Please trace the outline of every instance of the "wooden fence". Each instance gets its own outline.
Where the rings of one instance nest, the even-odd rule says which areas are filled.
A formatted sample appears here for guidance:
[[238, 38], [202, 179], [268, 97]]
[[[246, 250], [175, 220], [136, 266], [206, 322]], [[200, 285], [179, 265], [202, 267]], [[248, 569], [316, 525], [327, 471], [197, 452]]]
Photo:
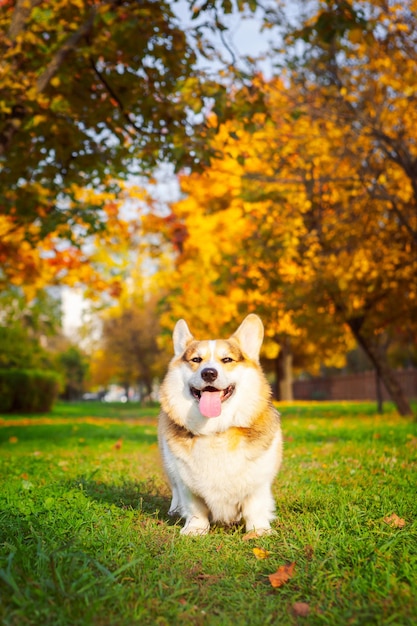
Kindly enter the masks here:
[[[350, 374], [327, 377], [319, 377], [306, 380], [298, 380], [293, 382], [293, 392], [294, 400], [377, 400], [377, 389], [376, 376], [374, 371], [370, 371], [356, 374]], [[405, 394], [408, 399], [417, 399], [417, 369], [408, 369], [406, 370], [397, 370], [395, 374]], [[384, 401], [390, 399], [383, 384], [381, 384], [382, 396]]]

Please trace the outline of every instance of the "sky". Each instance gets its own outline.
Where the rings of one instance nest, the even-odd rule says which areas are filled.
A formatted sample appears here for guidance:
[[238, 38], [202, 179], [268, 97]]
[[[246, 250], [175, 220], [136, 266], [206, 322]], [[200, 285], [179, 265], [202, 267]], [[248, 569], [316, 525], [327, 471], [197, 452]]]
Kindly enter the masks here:
[[64, 334], [70, 338], [73, 338], [81, 324], [83, 312], [86, 306], [86, 302], [83, 298], [81, 289], [75, 289], [67, 287], [63, 287], [61, 296], [62, 298], [62, 304], [63, 318], [62, 322]]

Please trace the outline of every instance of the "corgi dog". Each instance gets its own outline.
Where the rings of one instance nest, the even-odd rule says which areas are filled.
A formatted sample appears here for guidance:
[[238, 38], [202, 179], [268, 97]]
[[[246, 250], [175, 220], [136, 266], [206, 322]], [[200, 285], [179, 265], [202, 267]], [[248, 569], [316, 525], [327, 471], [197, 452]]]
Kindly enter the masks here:
[[258, 361], [264, 333], [262, 321], [256, 314], [250, 314], [244, 320], [235, 333], [226, 340], [195, 340], [184, 320], [178, 320], [173, 333], [174, 355], [162, 384], [160, 396], [161, 405], [158, 436], [163, 464], [173, 493], [169, 514], [178, 514], [186, 520], [181, 532], [185, 535], [203, 535], [209, 531], [211, 521], [227, 525], [244, 520], [247, 530], [260, 535], [270, 532], [275, 508], [271, 486], [282, 460], [282, 438], [279, 414], [272, 405], [270, 388]]

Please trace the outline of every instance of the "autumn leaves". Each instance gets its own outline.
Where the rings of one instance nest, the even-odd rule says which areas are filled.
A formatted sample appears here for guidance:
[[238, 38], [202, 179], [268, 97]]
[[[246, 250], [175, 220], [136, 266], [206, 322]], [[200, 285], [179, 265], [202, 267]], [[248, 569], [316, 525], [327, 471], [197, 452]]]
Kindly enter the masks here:
[[[0, 289], [10, 284], [33, 298], [36, 291], [52, 284], [82, 285], [98, 298], [105, 291], [117, 300], [131, 284], [145, 283], [163, 295], [163, 321], [166, 328], [192, 308], [193, 326], [213, 335], [243, 312], [259, 310], [269, 330], [267, 348], [276, 355], [283, 343], [291, 346], [295, 360], [313, 369], [323, 364], [340, 367], [354, 340], [361, 345], [403, 414], [411, 411], [389, 371], [385, 344], [410, 345], [417, 329], [417, 221], [416, 129], [417, 59], [413, 36], [417, 28], [417, 0], [402, 2], [312, 3], [310, 19], [287, 35], [282, 60], [285, 68], [267, 80], [258, 73], [237, 80], [228, 96], [220, 74], [215, 81], [197, 72], [192, 37], [198, 38], [200, 53], [204, 44], [196, 29], [187, 39], [164, 0], [141, 6], [134, 2], [102, 4], [95, 12], [93, 29], [87, 4], [79, 0], [55, 1], [53, 9], [33, 1], [2, 4], [2, 96], [0, 100], [0, 141], [5, 158], [0, 173], [2, 200], [0, 223]], [[181, 200], [162, 207], [151, 198], [153, 167], [165, 158], [180, 172]], [[120, 180], [143, 170], [146, 174], [146, 190]], [[47, 84], [36, 90], [37, 80], [46, 73], [51, 58], [60, 60]], [[200, 122], [190, 127], [190, 111], [198, 113]], [[17, 131], [7, 138], [7, 130], [15, 120]], [[231, 3], [222, 2], [224, 13], [231, 11]], [[302, 45], [303, 62], [295, 57]], [[211, 3], [198, 10], [201, 18]]]
[[[275, 573], [269, 574], [268, 578], [272, 587], [277, 588], [281, 587], [285, 584], [293, 577], [295, 569], [295, 562], [288, 564], [284, 564], [279, 566]], [[255, 547], [253, 550], [254, 557], [260, 560], [268, 559], [271, 555], [271, 552], [263, 548]], [[247, 541], [250, 537], [250, 532], [242, 538]]]
[[[361, 346], [402, 414], [412, 412], [389, 368], [386, 344], [403, 341], [404, 332], [414, 336], [417, 307], [416, 223], [417, 181], [414, 167], [417, 157], [413, 129], [417, 123], [413, 100], [417, 85], [409, 69], [417, 64], [415, 50], [406, 43], [414, 23], [405, 7], [374, 2], [366, 8], [346, 6], [342, 17], [329, 8], [318, 12], [302, 32], [311, 47], [306, 50], [306, 66], [301, 64], [281, 78], [266, 80], [257, 75], [249, 86], [236, 91], [229, 101], [235, 115], [224, 122], [212, 115], [211, 122], [218, 129], [210, 144], [215, 157], [202, 172], [181, 176], [182, 199], [171, 206], [171, 214], [158, 220], [152, 215], [152, 227], [175, 254], [175, 269], [168, 280], [177, 286], [174, 299], [168, 294], [174, 320], [191, 300], [198, 302], [197, 323], [213, 332], [210, 312], [214, 304], [226, 322], [242, 310], [257, 310], [264, 315], [271, 338], [277, 337], [279, 345], [289, 341], [296, 358], [309, 354], [309, 367], [316, 356], [320, 363], [341, 367], [339, 356], [347, 352], [353, 339]], [[183, 234], [180, 247], [173, 236], [173, 224]], [[324, 21], [330, 29], [325, 38], [322, 30]]]

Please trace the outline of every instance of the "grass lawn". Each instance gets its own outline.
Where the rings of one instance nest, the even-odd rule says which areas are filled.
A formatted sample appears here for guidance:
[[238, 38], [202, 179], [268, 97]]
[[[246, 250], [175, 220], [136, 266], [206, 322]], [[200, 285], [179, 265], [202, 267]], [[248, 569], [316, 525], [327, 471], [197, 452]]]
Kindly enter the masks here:
[[[375, 416], [375, 405], [363, 403], [326, 403], [281, 405], [285, 442], [285, 461], [275, 483], [277, 514], [272, 537], [249, 539], [242, 528], [214, 528], [208, 536], [199, 538], [179, 536], [180, 523], [168, 519], [169, 494], [160, 468], [156, 436], [157, 407], [146, 409], [133, 405], [84, 404], [58, 405], [49, 416], [0, 416], [0, 623], [7, 625], [37, 624], [44, 625], [225, 625], [376, 625], [409, 626], [417, 624], [417, 422], [400, 417], [389, 408], [384, 416]], [[268, 575], [295, 562], [286, 583], [274, 589]]]

